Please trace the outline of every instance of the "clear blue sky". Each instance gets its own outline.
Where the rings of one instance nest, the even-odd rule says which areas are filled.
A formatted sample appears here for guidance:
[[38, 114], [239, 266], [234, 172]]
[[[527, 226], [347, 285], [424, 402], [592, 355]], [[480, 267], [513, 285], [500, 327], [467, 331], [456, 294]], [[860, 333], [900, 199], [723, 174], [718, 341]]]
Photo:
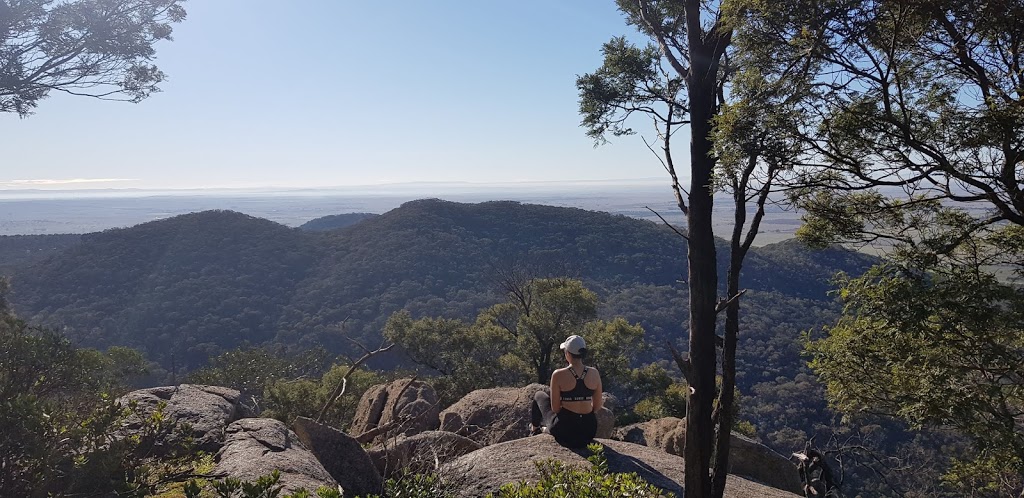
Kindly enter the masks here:
[[[449, 0], [341, 1], [192, 0], [186, 3], [188, 19], [175, 27], [174, 41], [159, 44], [157, 63], [169, 76], [160, 93], [137, 105], [52, 94], [27, 120], [10, 113], [0, 115], [4, 162], [0, 167], [0, 188], [94, 188], [301, 187], [435, 181], [496, 182], [590, 180], [662, 177], [663, 170], [638, 137], [626, 137], [596, 149], [579, 126], [575, 77], [600, 66], [600, 45], [614, 35], [635, 35], [609, 0], [532, 0], [513, 2]], [[54, 183], [75, 180], [118, 179], [112, 182]]]

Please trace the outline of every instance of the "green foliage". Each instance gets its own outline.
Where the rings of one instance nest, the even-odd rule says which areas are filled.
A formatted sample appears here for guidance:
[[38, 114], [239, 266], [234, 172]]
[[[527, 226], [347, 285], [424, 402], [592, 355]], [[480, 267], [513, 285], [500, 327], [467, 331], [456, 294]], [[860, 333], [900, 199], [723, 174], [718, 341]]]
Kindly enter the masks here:
[[962, 460], [954, 457], [952, 464], [946, 474], [942, 476], [942, 484], [962, 496], [969, 496], [983, 498], [991, 498], [1011, 496], [1017, 495], [1024, 486], [1024, 478], [1019, 472], [1019, 467], [1014, 456], [1003, 455], [996, 453], [990, 453], [972, 460]]
[[84, 344], [100, 347], [115, 345], [138, 347], [169, 370], [173, 360], [178, 370], [191, 370], [206, 362], [208, 357], [245, 344], [261, 344], [273, 338], [278, 329], [278, 322], [297, 282], [303, 279], [313, 262], [316, 250], [305, 237], [309, 235], [266, 220], [229, 212], [212, 212], [181, 216], [124, 229], [84, 235], [80, 244], [68, 248], [60, 257], [42, 260], [30, 271], [16, 271], [11, 280], [18, 291], [15, 306], [22, 314], [48, 310], [41, 323], [75, 324], [68, 331]]
[[[122, 406], [112, 399], [144, 365], [139, 353], [123, 348], [114, 348], [106, 354], [91, 350], [77, 349], [55, 332], [34, 328], [10, 314], [0, 312], [0, 414], [0, 490], [1, 496], [55, 496], [116, 493], [122, 496], [143, 496], [163, 484], [169, 475], [192, 465], [187, 446], [161, 448], [167, 455], [160, 462], [152, 459], [156, 444], [174, 434], [187, 445], [187, 439], [180, 436], [189, 429], [168, 422], [160, 409], [148, 415], [139, 414], [134, 405]], [[135, 419], [137, 428], [130, 437], [121, 432], [128, 419]]]
[[628, 418], [621, 421], [623, 423], [631, 423], [635, 421], [651, 420], [666, 417], [685, 418], [685, 412], [689, 388], [685, 383], [673, 382], [664, 389], [660, 395], [645, 398], [638, 403], [634, 409], [636, 419]]
[[31, 114], [37, 103], [53, 90], [74, 94], [139, 102], [160, 89], [156, 86], [166, 77], [152, 62], [155, 57], [154, 43], [171, 39], [172, 25], [185, 19], [185, 12], [179, 0], [134, 0], [130, 2], [86, 1], [53, 2], [49, 0], [32, 0], [27, 2], [5, 3], [0, 7], [0, 43], [9, 49], [0, 52], [0, 72], [6, 76], [0, 83], [0, 112], [15, 112], [23, 117]]
[[811, 342], [812, 364], [827, 383], [829, 397], [836, 406], [854, 413], [883, 413], [922, 427], [951, 427], [975, 440], [977, 459], [953, 465], [946, 480], [964, 495], [984, 496], [994, 492], [993, 482], [1013, 483], [1004, 492], [1021, 494], [1021, 390], [1021, 290], [999, 280], [1020, 273], [1024, 259], [1019, 234], [1024, 223], [1024, 204], [1020, 203], [1024, 118], [1019, 79], [1019, 56], [1004, 57], [1024, 32], [1021, 23], [1008, 21], [1024, 13], [1020, 2], [836, 2], [740, 0], [727, 3], [728, 21], [736, 28], [737, 60], [748, 76], [737, 81], [750, 87], [770, 87], [769, 97], [785, 99], [800, 125], [787, 131], [804, 146], [799, 158], [808, 188], [791, 192], [793, 201], [807, 213], [799, 236], [819, 246], [837, 241], [875, 244], [890, 260], [864, 277], [843, 279], [844, 314], [822, 340]]
[[41, 261], [79, 243], [82, 235], [76, 234], [48, 234], [46, 235], [0, 235], [0, 275], [10, 274], [17, 267]]
[[885, 414], [905, 420], [914, 426], [949, 426], [972, 438], [984, 463], [992, 455], [1000, 455], [998, 462], [1018, 475], [1024, 474], [1024, 430], [1017, 415], [1024, 407], [1024, 340], [1019, 332], [1024, 328], [1024, 296], [1019, 288], [1005, 284], [968, 261], [975, 251], [969, 250], [958, 258], [943, 258], [922, 269], [894, 264], [877, 266], [860, 278], [844, 278], [841, 294], [845, 302], [844, 316], [827, 330], [828, 336], [808, 344], [813, 366], [826, 383], [830, 400], [843, 410]]
[[441, 392], [442, 400], [450, 402], [475, 389], [535, 382], [547, 384], [552, 370], [565, 361], [557, 347], [565, 337], [574, 334], [583, 334], [588, 343], [588, 363], [600, 369], [607, 390], [622, 388], [625, 396], [639, 397], [662, 390], [671, 382], [664, 368], [653, 366], [638, 368], [631, 367], [646, 348], [643, 328], [620, 317], [607, 321], [594, 319], [599, 298], [579, 281], [570, 279], [536, 279], [514, 283], [506, 301], [483, 310], [472, 325], [457, 320], [428, 318], [413, 320], [407, 312], [394, 313], [385, 328], [385, 337], [402, 346], [413, 361], [436, 370], [442, 375], [435, 383]]
[[[736, 27], [737, 59], [748, 77], [737, 78], [740, 87], [770, 87], [769, 97], [787, 102], [782, 111], [796, 114], [799, 125], [786, 131], [803, 145], [798, 159], [808, 190], [794, 192], [794, 201], [807, 212], [808, 229], [803, 232], [821, 241], [847, 239], [866, 241], [888, 237], [905, 243], [942, 240], [924, 232], [946, 223], [940, 219], [952, 213], [967, 232], [1004, 220], [1024, 226], [1024, 207], [1019, 198], [1024, 145], [1020, 138], [1024, 125], [1017, 57], [1004, 57], [1024, 32], [1019, 23], [1006, 22], [1024, 11], [1019, 3], [952, 2], [900, 3], [736, 0], [728, 2], [729, 22]], [[967, 210], [952, 207], [959, 202], [970, 203]], [[831, 83], [844, 81], [841, 89]]]
[[620, 498], [625, 496], [643, 498], [667, 498], [673, 496], [648, 483], [634, 473], [622, 474], [609, 472], [602, 445], [594, 443], [587, 447], [593, 453], [588, 458], [592, 468], [584, 469], [568, 466], [556, 460], [550, 460], [538, 463], [540, 478], [538, 482], [533, 484], [523, 482], [506, 484], [496, 493], [488, 495], [489, 498], [564, 498], [582, 496], [601, 498]]
[[644, 374], [632, 369], [632, 360], [644, 353], [648, 346], [644, 341], [645, 331], [639, 324], [631, 324], [622, 317], [616, 317], [610, 320], [598, 320], [587, 322], [583, 327], [581, 335], [586, 338], [588, 349], [587, 363], [599, 368], [603, 378], [609, 379], [612, 383], [609, 388], [618, 383], [625, 384], [630, 383], [627, 379], [631, 380], [639, 377]]
[[[307, 379], [279, 379], [267, 386], [264, 397], [265, 409], [263, 415], [289, 423], [298, 417], [316, 418], [349, 367], [345, 365], [334, 365], [319, 380]], [[351, 422], [356, 407], [364, 392], [372, 386], [385, 382], [387, 378], [379, 373], [365, 370], [356, 370], [349, 376], [346, 386], [345, 394], [337, 400], [325, 416], [324, 423], [336, 427], [347, 427]]]
[[[277, 470], [250, 482], [234, 478], [208, 483], [197, 480], [190, 481], [184, 490], [185, 498], [341, 498], [341, 494], [336, 488], [320, 487], [315, 494], [303, 489], [286, 494], [282, 493], [282, 487], [279, 483], [280, 474]], [[363, 496], [363, 498], [450, 498], [454, 496], [451, 487], [435, 474], [404, 473], [385, 481], [383, 493]]]
[[[513, 345], [506, 360], [520, 370], [528, 372], [535, 382], [545, 384], [549, 382], [552, 371], [565, 360], [556, 352], [558, 345], [569, 335], [582, 334], [584, 325], [596, 318], [598, 297], [579, 280], [564, 278], [549, 278], [522, 280], [510, 278], [505, 281], [507, 301], [493, 306], [481, 312], [477, 319], [477, 325], [484, 327], [491, 327], [503, 330], [511, 337]], [[636, 332], [628, 327], [605, 332], [601, 326], [594, 329], [607, 334], [621, 333], [628, 334]]]
[[245, 481], [235, 478], [230, 478], [210, 483], [194, 480], [189, 481], [182, 490], [186, 498], [341, 498], [341, 494], [337, 488], [321, 487], [315, 493], [302, 489], [287, 494], [283, 493], [283, 486], [279, 484], [280, 478], [280, 472], [276, 470], [269, 474], [261, 476], [254, 481]]
[[383, 496], [378, 498], [451, 498], [455, 496], [452, 487], [443, 479], [439, 475], [430, 473], [423, 474], [411, 473], [404, 473], [386, 481]]
[[294, 379], [319, 376], [326, 370], [329, 363], [329, 356], [322, 347], [299, 352], [289, 352], [280, 346], [244, 347], [227, 351], [210, 360], [208, 365], [188, 375], [188, 380], [193, 383], [223, 386], [237, 389], [245, 395], [262, 396], [265, 389], [280, 379]]
[[409, 357], [416, 363], [435, 370], [442, 375], [432, 382], [443, 404], [454, 402], [467, 393], [477, 389], [516, 383], [526, 378], [526, 373], [503, 368], [509, 363], [506, 357], [515, 344], [507, 331], [480, 323], [468, 324], [460, 320], [437, 318], [412, 319], [408, 312], [400, 311], [390, 317], [384, 329], [385, 338], [401, 346]]
[[667, 78], [661, 66], [661, 55], [657, 47], [653, 45], [640, 48], [627, 41], [625, 37], [616, 37], [602, 45], [603, 65], [594, 72], [577, 77], [576, 85], [579, 92], [579, 110], [583, 118], [582, 125], [596, 144], [606, 143], [606, 135], [619, 136], [635, 134], [628, 122], [633, 113], [658, 115], [663, 121], [681, 122], [685, 111], [682, 81], [679, 77]]
[[[330, 355], [322, 348], [298, 352], [290, 352], [279, 346], [245, 347], [225, 352], [213, 359], [209, 365], [190, 374], [188, 378], [189, 382], [230, 387], [238, 389], [256, 404], [262, 415], [289, 423], [299, 416], [316, 418], [332, 392], [348, 369], [347, 365], [329, 365]], [[356, 369], [349, 377], [345, 393], [326, 414], [325, 422], [336, 427], [346, 427], [350, 422], [359, 399], [368, 388], [386, 379], [376, 372]]]

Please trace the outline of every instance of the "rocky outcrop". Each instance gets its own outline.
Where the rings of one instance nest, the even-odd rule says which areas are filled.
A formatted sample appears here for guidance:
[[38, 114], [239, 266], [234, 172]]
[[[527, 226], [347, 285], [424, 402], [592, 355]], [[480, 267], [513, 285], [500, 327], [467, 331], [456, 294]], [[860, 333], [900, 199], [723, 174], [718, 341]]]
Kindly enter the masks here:
[[611, 410], [606, 407], [603, 407], [596, 411], [597, 425], [596, 438], [607, 439], [612, 438], [614, 430], [615, 417]]
[[211, 453], [218, 451], [225, 440], [225, 428], [231, 423], [241, 418], [252, 416], [251, 410], [240, 402], [240, 394], [237, 390], [215, 386], [183, 384], [179, 386], [169, 386], [144, 389], [131, 392], [118, 399], [119, 403], [126, 407], [135, 402], [137, 409], [136, 415], [131, 417], [124, 431], [130, 434], [140, 428], [144, 422], [161, 404], [165, 404], [163, 411], [165, 418], [190, 429], [188, 434], [172, 433], [169, 440], [162, 441], [157, 445], [158, 451], [172, 447], [184, 436], [189, 436], [195, 445], [195, 449]]
[[450, 432], [440, 431], [428, 431], [412, 436], [401, 436], [394, 440], [372, 449], [368, 452], [377, 469], [385, 478], [392, 477], [395, 473], [406, 470], [414, 472], [433, 470], [438, 463], [445, 463], [451, 460], [481, 448], [480, 444], [468, 438]]
[[293, 429], [298, 439], [321, 463], [331, 476], [342, 486], [347, 495], [356, 496], [368, 495], [382, 493], [383, 480], [374, 463], [358, 441], [341, 431], [304, 417], [299, 417], [293, 424]]
[[227, 427], [224, 445], [215, 457], [216, 464], [211, 474], [220, 478], [233, 477], [248, 481], [253, 481], [276, 470], [280, 472], [280, 483], [287, 493], [303, 488], [314, 492], [322, 486], [335, 488], [338, 484], [314, 455], [299, 442], [296, 435], [277, 419], [250, 418], [236, 421]]
[[660, 449], [673, 455], [682, 456], [685, 439], [685, 420], [674, 417], [666, 417], [640, 423], [629, 425], [615, 429], [614, 439], [643, 445]]
[[[471, 392], [448, 408], [441, 412], [441, 430], [463, 435], [485, 446], [524, 437], [530, 435], [530, 407], [536, 392], [541, 391], [549, 392], [549, 387], [535, 383], [522, 388], [511, 388], [505, 387], [479, 390]], [[598, 423], [597, 438], [611, 438], [614, 430], [614, 414], [605, 406], [596, 412]], [[612, 396], [611, 401], [616, 402]]]
[[[467, 497], [479, 497], [495, 491], [504, 483], [524, 481], [536, 482], [539, 477], [536, 462], [552, 458], [567, 464], [586, 467], [591, 464], [585, 459], [590, 453], [586, 450], [572, 450], [562, 447], [549, 435], [539, 435], [485, 447], [456, 459], [443, 467], [442, 473], [450, 477], [460, 496]], [[610, 472], [635, 472], [646, 481], [664, 490], [683, 496], [683, 484], [684, 464], [682, 458], [645, 446], [615, 440], [599, 440], [604, 447]], [[798, 495], [769, 487], [735, 476], [729, 476], [724, 495], [729, 498], [794, 498]]]
[[733, 433], [730, 443], [730, 473], [744, 476], [774, 487], [800, 493], [803, 488], [795, 464], [784, 456], [759, 443], [739, 434]]
[[546, 390], [547, 386], [535, 383], [522, 388], [498, 388], [475, 390], [441, 412], [441, 430], [452, 432], [465, 436], [485, 446], [528, 436], [530, 432], [530, 405], [536, 392], [540, 390]]
[[[796, 466], [785, 457], [758, 443], [734, 432], [730, 442], [730, 473], [748, 478], [775, 488], [797, 492], [803, 492]], [[683, 455], [683, 448], [685, 440], [685, 420], [673, 417], [666, 417], [615, 429], [615, 439], [660, 449], [668, 453], [679, 456]]]
[[424, 431], [437, 429], [439, 425], [439, 414], [438, 399], [433, 387], [424, 382], [410, 379], [400, 379], [388, 384], [373, 386], [364, 393], [357, 406], [350, 429], [350, 434], [359, 435], [376, 428], [394, 424], [393, 428], [386, 431], [377, 438], [378, 442], [396, 435], [412, 435]]

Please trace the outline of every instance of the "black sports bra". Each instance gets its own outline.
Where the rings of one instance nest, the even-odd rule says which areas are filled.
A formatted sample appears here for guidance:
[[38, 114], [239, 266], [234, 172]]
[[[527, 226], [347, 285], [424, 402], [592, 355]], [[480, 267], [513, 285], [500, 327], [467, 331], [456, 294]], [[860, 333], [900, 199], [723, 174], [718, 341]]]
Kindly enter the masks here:
[[589, 369], [585, 367], [581, 375], [577, 377], [574, 371], [569, 367], [570, 372], [576, 380], [575, 386], [572, 390], [563, 392], [561, 394], [561, 401], [591, 401], [594, 390], [587, 387], [583, 380]]

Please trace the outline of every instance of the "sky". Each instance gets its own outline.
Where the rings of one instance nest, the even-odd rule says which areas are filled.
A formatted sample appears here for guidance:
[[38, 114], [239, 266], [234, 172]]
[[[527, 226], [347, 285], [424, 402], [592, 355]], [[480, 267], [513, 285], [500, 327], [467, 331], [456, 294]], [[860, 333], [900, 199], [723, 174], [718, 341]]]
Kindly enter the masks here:
[[138, 104], [103, 101], [54, 93], [28, 119], [9, 113], [0, 114], [0, 132], [4, 149], [0, 170], [0, 190], [104, 188], [180, 189], [191, 188], [321, 187], [419, 182], [557, 182], [663, 178], [664, 170], [639, 137], [623, 137], [597, 148], [580, 127], [575, 76], [596, 70], [601, 64], [600, 45], [616, 35], [638, 36], [624, 21], [611, 0], [521, 0], [516, 2], [441, 0], [348, 1], [191, 0], [185, 3], [189, 18], [175, 26], [174, 41], [158, 43], [156, 64], [169, 76], [159, 93]]

